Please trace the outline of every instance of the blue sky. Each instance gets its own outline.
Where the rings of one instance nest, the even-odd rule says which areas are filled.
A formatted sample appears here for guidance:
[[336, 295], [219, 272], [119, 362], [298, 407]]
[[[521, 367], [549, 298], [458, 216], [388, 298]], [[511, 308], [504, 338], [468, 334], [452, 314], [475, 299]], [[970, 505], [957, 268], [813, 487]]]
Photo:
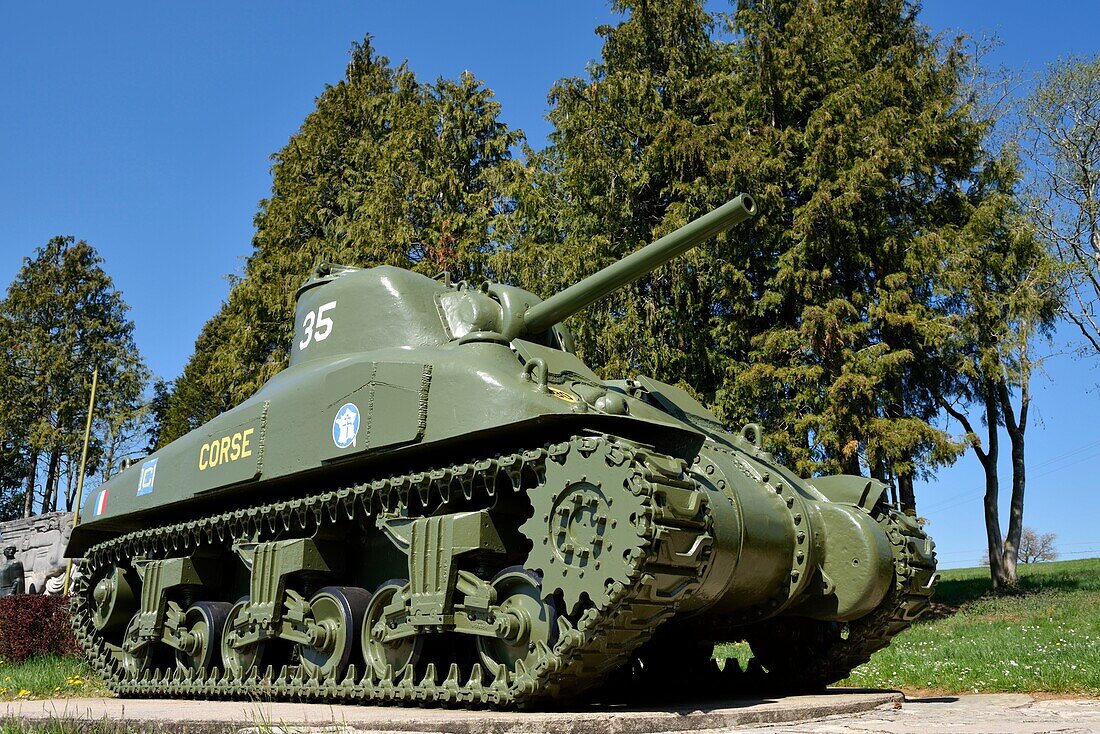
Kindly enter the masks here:
[[[153, 371], [169, 379], [179, 374], [202, 324], [215, 312], [228, 290], [227, 274], [238, 273], [249, 250], [256, 204], [270, 189], [269, 157], [295, 132], [325, 84], [341, 78], [351, 43], [371, 33], [377, 48], [394, 60], [406, 59], [420, 78], [453, 77], [467, 69], [486, 82], [503, 104], [502, 119], [540, 145], [548, 131], [546, 93], [557, 77], [580, 73], [601, 48], [594, 27], [614, 20], [604, 2], [560, 0], [553, 2], [290, 3], [4, 3], [0, 11], [0, 287], [9, 283], [24, 256], [56, 234], [70, 234], [94, 244], [132, 309], [138, 345]], [[1040, 530], [1057, 532], [1064, 557], [1100, 555], [1100, 534], [1094, 525], [1100, 489], [1093, 467], [1100, 463], [1100, 434], [1092, 426], [1100, 405], [1093, 364], [1062, 355], [1051, 357], [1035, 385], [1034, 422], [1028, 434], [1030, 477], [1025, 521]], [[1032, 73], [1063, 55], [1097, 53], [1100, 3], [1089, 1], [1036, 4], [1014, 0], [928, 0], [920, 17], [936, 31], [997, 34], [1002, 42], [990, 61]], [[981, 504], [982, 475], [975, 457], [967, 455], [918, 491], [922, 514], [928, 515], [945, 566], [974, 565], [984, 550]], [[1051, 351], [1065, 351], [1071, 332], [1063, 329]]]

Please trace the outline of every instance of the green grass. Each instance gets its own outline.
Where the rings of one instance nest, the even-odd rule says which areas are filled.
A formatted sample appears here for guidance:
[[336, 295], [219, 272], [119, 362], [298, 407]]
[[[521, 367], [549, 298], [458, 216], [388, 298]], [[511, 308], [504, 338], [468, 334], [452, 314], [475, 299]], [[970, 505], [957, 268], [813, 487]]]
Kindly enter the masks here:
[[[1100, 558], [1020, 566], [1019, 592], [999, 597], [991, 594], [988, 567], [944, 571], [935, 593], [933, 610], [851, 674], [841, 685], [952, 693], [975, 692], [1021, 692], [1100, 696]], [[743, 667], [752, 654], [745, 643], [727, 643], [716, 647], [716, 657], [738, 659]]]
[[107, 720], [91, 721], [72, 719], [52, 719], [28, 722], [21, 719], [12, 718], [0, 720], [0, 734], [138, 734], [148, 731], [155, 731], [155, 728], [146, 728], [122, 722]]
[[[21, 663], [0, 660], [0, 700], [89, 696], [98, 696], [108, 693], [85, 660], [72, 656], [59, 657], [52, 654], [33, 658]], [[0, 727], [0, 734], [6, 731]]]
[[1039, 692], [1100, 696], [1100, 558], [1036, 564], [1020, 567], [1020, 594], [1008, 596], [990, 596], [987, 568], [944, 571], [935, 596], [933, 613], [896, 637], [889, 647], [875, 654], [871, 661], [856, 669], [844, 685], [958, 692]]

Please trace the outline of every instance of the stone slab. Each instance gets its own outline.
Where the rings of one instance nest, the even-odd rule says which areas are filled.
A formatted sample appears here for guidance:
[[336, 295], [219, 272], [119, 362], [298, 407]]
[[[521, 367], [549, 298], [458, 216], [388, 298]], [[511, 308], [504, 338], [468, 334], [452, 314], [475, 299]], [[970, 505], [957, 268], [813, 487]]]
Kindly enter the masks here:
[[1014, 694], [978, 694], [970, 695], [908, 698], [902, 707], [884, 707], [860, 713], [776, 726], [753, 725], [738, 730], [738, 734], [908, 734], [915, 732], [925, 734], [1100, 734], [1100, 699], [1033, 699], [1030, 695]]
[[289, 703], [97, 698], [7, 702], [0, 705], [0, 714], [5, 719], [15, 718], [30, 722], [62, 719], [89, 722], [105, 720], [120, 721], [150, 729], [196, 733], [248, 729], [252, 732], [428, 732], [444, 734], [596, 734], [649, 734], [698, 730], [721, 730], [748, 725], [787, 723], [900, 705], [903, 698], [899, 692], [834, 689], [824, 694], [775, 698], [736, 699], [657, 709], [603, 706], [544, 712], [519, 712]]

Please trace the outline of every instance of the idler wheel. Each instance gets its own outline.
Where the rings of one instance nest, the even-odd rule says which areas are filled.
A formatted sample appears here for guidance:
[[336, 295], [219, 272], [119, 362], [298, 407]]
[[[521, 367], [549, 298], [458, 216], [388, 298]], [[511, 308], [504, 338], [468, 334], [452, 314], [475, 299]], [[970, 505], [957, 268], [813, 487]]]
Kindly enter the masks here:
[[415, 665], [419, 659], [423, 645], [423, 640], [420, 634], [388, 642], [381, 639], [387, 626], [386, 615], [386, 608], [394, 603], [395, 598], [408, 583], [405, 579], [392, 579], [382, 584], [373, 592], [363, 618], [361, 640], [364, 663], [379, 678], [386, 678], [388, 674], [397, 675], [407, 665]]
[[196, 671], [210, 670], [220, 658], [222, 636], [232, 605], [226, 602], [196, 602], [184, 612], [184, 648], [175, 650], [176, 665], [182, 669]]
[[539, 653], [539, 642], [551, 649], [557, 641], [559, 609], [554, 599], [543, 599], [541, 578], [535, 573], [520, 566], [504, 568], [490, 582], [496, 591], [499, 609], [496, 613], [498, 627], [502, 633], [499, 637], [477, 637], [477, 645], [481, 660], [497, 676], [502, 668], [514, 672], [519, 661], [523, 661], [528, 670], [533, 666]]
[[106, 633], [122, 628], [130, 621], [138, 606], [132, 586], [129, 581], [127, 572], [117, 566], [112, 566], [102, 578], [93, 586], [90, 601], [92, 623], [99, 632]]
[[226, 672], [235, 678], [244, 678], [259, 667], [263, 661], [267, 642], [262, 640], [245, 646], [235, 647], [230, 644], [234, 639], [237, 633], [234, 629], [234, 623], [249, 602], [249, 597], [245, 596], [236, 602], [227, 615], [220, 644], [222, 662]]
[[339, 680], [344, 676], [356, 646], [356, 636], [362, 625], [364, 616], [372, 595], [364, 589], [353, 587], [323, 587], [309, 600], [313, 623], [313, 644], [300, 646], [300, 665], [310, 677], [330, 680]]

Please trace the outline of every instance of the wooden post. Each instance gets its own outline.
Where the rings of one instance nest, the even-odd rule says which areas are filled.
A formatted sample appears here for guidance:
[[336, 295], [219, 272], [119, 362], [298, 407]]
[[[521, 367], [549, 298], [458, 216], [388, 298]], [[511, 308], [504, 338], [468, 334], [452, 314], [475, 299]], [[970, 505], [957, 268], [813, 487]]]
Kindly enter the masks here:
[[[84, 440], [77, 484], [77, 490], [74, 502], [72, 527], [75, 528], [79, 523], [83, 492], [84, 475], [94, 408], [98, 374], [98, 367], [93, 372], [93, 376], [89, 402]], [[62, 593], [69, 594], [69, 585], [72, 567], [71, 557], [67, 562]]]

